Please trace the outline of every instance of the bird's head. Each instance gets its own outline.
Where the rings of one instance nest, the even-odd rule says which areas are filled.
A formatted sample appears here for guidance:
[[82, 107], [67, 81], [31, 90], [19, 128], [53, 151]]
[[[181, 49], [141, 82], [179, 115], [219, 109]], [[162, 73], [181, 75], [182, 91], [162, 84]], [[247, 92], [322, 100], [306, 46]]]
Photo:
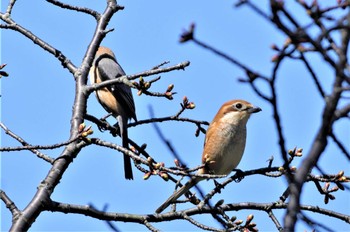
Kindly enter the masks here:
[[251, 114], [256, 113], [261, 111], [261, 108], [255, 106], [248, 102], [244, 100], [232, 100], [223, 104], [219, 110], [213, 121], [216, 122], [226, 122], [232, 124], [237, 124], [241, 122], [246, 123], [249, 118]]
[[106, 47], [100, 46], [97, 51], [96, 54], [95, 58], [96, 57], [98, 57], [102, 55], [108, 55], [114, 58], [115, 60], [115, 56], [114, 53], [111, 51], [112, 50]]

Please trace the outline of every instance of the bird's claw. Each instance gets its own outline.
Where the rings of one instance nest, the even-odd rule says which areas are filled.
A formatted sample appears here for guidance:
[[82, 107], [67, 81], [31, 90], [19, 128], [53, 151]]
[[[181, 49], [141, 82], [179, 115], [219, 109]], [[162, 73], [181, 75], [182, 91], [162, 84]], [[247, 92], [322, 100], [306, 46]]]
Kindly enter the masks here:
[[97, 125], [97, 126], [99, 130], [99, 131], [103, 132], [107, 130], [107, 122], [105, 118], [101, 118], [100, 120], [101, 124]]
[[238, 183], [244, 178], [244, 174], [242, 170], [238, 169], [235, 170], [236, 172], [234, 176], [235, 178], [234, 179], [236, 183]]

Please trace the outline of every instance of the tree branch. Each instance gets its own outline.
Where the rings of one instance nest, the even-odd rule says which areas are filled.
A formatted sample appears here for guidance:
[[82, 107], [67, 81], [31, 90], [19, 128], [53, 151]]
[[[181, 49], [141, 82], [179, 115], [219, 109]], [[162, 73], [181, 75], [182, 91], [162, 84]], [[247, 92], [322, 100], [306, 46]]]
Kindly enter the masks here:
[[28, 143], [23, 139], [19, 136], [14, 133], [10, 130], [2, 123], [0, 123], [0, 126], [5, 132], [7, 134], [18, 141], [19, 142], [24, 146], [15, 148], [11, 147], [5, 148], [7, 147], [2, 147], [1, 146], [0, 151], [14, 151], [25, 150], [29, 150], [33, 153], [37, 155], [37, 157], [38, 157], [50, 163], [51, 164], [53, 164], [54, 160], [53, 158], [46, 155], [37, 150], [40, 149], [44, 148], [48, 149], [52, 149], [58, 147], [52, 146], [50, 148], [43, 146], [33, 146]]
[[[99, 20], [101, 16], [98, 12], [88, 8], [82, 7], [73, 6], [68, 4], [66, 4], [56, 0], [45, 0], [48, 2], [61, 8], [75, 11], [80, 12], [91, 15], [92, 16], [97, 20]], [[125, 9], [122, 7], [120, 7], [120, 9]]]

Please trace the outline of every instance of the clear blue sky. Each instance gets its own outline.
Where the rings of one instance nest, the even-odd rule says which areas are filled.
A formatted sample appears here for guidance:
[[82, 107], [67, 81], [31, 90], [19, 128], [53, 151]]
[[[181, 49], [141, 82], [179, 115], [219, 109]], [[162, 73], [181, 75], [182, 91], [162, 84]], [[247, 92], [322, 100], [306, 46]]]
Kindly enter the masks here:
[[[173, 101], [134, 94], [138, 120], [149, 118], [148, 106], [153, 106], [157, 117], [174, 115], [180, 108], [179, 104], [185, 95], [197, 105], [195, 110], [185, 112], [183, 116], [195, 119], [211, 121], [221, 104], [228, 100], [239, 98], [245, 99], [262, 108], [262, 112], [253, 116], [248, 125], [248, 135], [245, 155], [239, 166], [242, 171], [267, 166], [266, 160], [273, 156], [275, 165], [282, 164], [277, 144], [276, 133], [270, 106], [256, 96], [249, 86], [238, 82], [236, 78], [244, 76], [243, 72], [224, 60], [190, 43], [178, 44], [179, 34], [193, 22], [197, 24], [196, 33], [197, 37], [236, 58], [252, 68], [266, 75], [270, 74], [273, 65], [270, 61], [275, 52], [270, 49], [271, 43], [282, 45], [286, 38], [270, 24], [245, 7], [237, 9], [232, 7], [235, 1], [201, 1], [135, 1], [118, 1], [126, 9], [115, 14], [108, 27], [116, 29], [107, 35], [102, 44], [113, 49], [120, 63], [128, 74], [138, 73], [149, 69], [165, 61], [169, 61], [173, 64], [189, 60], [192, 64], [184, 71], [176, 71], [162, 75], [162, 79], [153, 85], [151, 90], [163, 92], [171, 82], [175, 85], [174, 91], [178, 92]], [[11, 76], [1, 80], [1, 121], [10, 129], [32, 144], [52, 144], [68, 140], [72, 105], [74, 98], [74, 80], [71, 74], [52, 56], [16, 32], [4, 30], [1, 35], [1, 63], [8, 63], [6, 70]], [[135, 181], [126, 181], [123, 177], [121, 152], [91, 146], [83, 150], [71, 165], [53, 194], [53, 200], [68, 203], [85, 205], [91, 203], [100, 208], [109, 203], [108, 211], [146, 214], [151, 213], [173, 192], [173, 184], [163, 182], [159, 177], [152, 177], [146, 181], [142, 180], [143, 174], [134, 170]], [[43, 1], [18, 1], [13, 10], [13, 19], [62, 52], [78, 67], [81, 61], [93, 34], [96, 24], [93, 18], [84, 14], [61, 9]], [[279, 72], [278, 93], [284, 133], [288, 148], [302, 147], [307, 154], [320, 122], [323, 102], [317, 93], [310, 76], [300, 63], [285, 62]], [[38, 185], [50, 169], [50, 165], [34, 156], [31, 152], [1, 153], [1, 187], [22, 210], [35, 193]], [[228, 186], [217, 199], [223, 198], [234, 203], [250, 201], [264, 203], [277, 201], [286, 186], [285, 178], [273, 179], [260, 176], [245, 178], [241, 183]], [[196, 126], [186, 123], [167, 122], [158, 124], [190, 168], [199, 165], [204, 136], [194, 137]], [[31, 231], [101, 231], [108, 230], [105, 222], [79, 215], [44, 212], [32, 226]], [[140, 144], [147, 143], [148, 152], [157, 160], [173, 167], [173, 159], [164, 145], [160, 141], [151, 125], [143, 125], [129, 130], [130, 137]], [[348, 192], [336, 192], [336, 200], [324, 205], [322, 196], [318, 193], [313, 184], [308, 183], [304, 187], [302, 203], [333, 209], [349, 215], [350, 203]], [[349, 163], [334, 145], [330, 144], [320, 162], [321, 169], [333, 174], [341, 170], [349, 171]], [[253, 213], [259, 231], [276, 231], [275, 227], [265, 213], [248, 211], [228, 213], [244, 220], [248, 214]], [[313, 62], [328, 94], [333, 74], [318, 56], [313, 56]], [[185, 220], [152, 225], [163, 230], [198, 230]], [[307, 214], [315, 220], [320, 221], [338, 231], [350, 231], [350, 225], [315, 214]], [[105, 9], [105, 1], [93, 1], [71, 0], [70, 4], [90, 7], [101, 12]], [[349, 141], [349, 122], [343, 121], [337, 123], [334, 129], [344, 143]], [[88, 113], [101, 117], [106, 114], [93, 95], [88, 102]], [[11, 215], [1, 202], [1, 230], [8, 230], [11, 224]], [[117, 222], [116, 226], [121, 230], [146, 230], [142, 225]], [[99, 131], [94, 125], [94, 136], [120, 144], [120, 139]], [[18, 143], [1, 132], [1, 146], [18, 146]], [[63, 149], [42, 151], [48, 155], [56, 158]], [[200, 187], [210, 191], [213, 182], [202, 182]], [[310, 229], [304, 224], [298, 224], [298, 230]], [[258, 1], [262, 8], [266, 8], [268, 1]], [[8, 1], [2, 1], [1, 11], [4, 12]], [[284, 211], [275, 211], [279, 218], [283, 217]], [[297, 15], [300, 21], [308, 19], [303, 15]], [[296, 167], [300, 164], [300, 159], [295, 162]], [[294, 12], [301, 10], [294, 6]]]

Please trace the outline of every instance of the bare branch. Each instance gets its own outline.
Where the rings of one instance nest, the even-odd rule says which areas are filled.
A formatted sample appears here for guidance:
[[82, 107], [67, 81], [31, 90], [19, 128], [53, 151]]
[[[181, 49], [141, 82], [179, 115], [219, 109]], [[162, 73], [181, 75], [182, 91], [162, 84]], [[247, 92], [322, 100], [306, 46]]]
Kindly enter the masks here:
[[305, 65], [311, 76], [314, 81], [315, 84], [319, 92], [322, 97], [323, 98], [327, 97], [326, 96], [324, 91], [314, 71], [309, 63], [305, 57], [303, 53], [301, 53], [301, 60]]
[[158, 232], [161, 231], [157, 229], [150, 224], [146, 218], [145, 218], [143, 222], [143, 223], [150, 231], [154, 232]]
[[10, 0], [10, 1], [7, 8], [6, 13], [7, 15], [11, 15], [12, 11], [13, 8], [16, 2], [16, 0]]
[[[45, 0], [48, 2], [52, 4], [65, 9], [72, 10], [79, 12], [85, 13], [90, 15], [94, 17], [98, 21], [101, 16], [98, 12], [88, 8], [82, 7], [73, 6], [68, 4], [66, 4], [56, 0]], [[119, 9], [123, 9], [122, 7]]]
[[155, 75], [161, 73], [169, 72], [175, 70], [184, 70], [185, 68], [186, 67], [190, 65], [190, 61], [185, 61], [187, 62], [180, 63], [171, 67], [154, 69], [146, 71], [136, 74], [132, 75], [128, 75], [122, 76], [112, 80], [101, 82], [103, 83], [96, 84], [86, 87], [86, 91], [91, 93], [92, 92], [99, 89], [118, 83], [123, 83], [130, 86], [130, 87], [134, 87], [131, 83], [126, 80], [133, 80], [140, 77], [145, 77]]
[[[83, 117], [86, 111], [87, 98], [88, 96], [82, 90], [87, 81], [87, 74], [92, 63], [93, 58], [92, 56], [96, 53], [98, 45], [100, 44], [105, 33], [106, 26], [113, 15], [120, 8], [118, 8], [115, 0], [107, 0], [107, 6], [96, 27], [96, 31], [82, 64], [79, 70], [69, 62], [61, 54], [28, 31], [16, 24], [10, 19], [4, 19], [3, 14], [0, 14], [1, 19], [6, 20], [5, 22], [12, 25], [14, 29], [20, 32], [31, 40], [39, 45], [46, 50], [57, 55], [59, 60], [63, 61], [67, 67], [75, 77], [77, 89], [74, 104], [71, 123], [70, 135], [70, 139], [76, 138], [76, 137], [80, 132], [79, 128], [83, 121]], [[55, 161], [47, 175], [40, 184], [35, 195], [23, 211], [22, 213], [13, 223], [10, 231], [27, 231], [39, 215], [44, 207], [51, 203], [50, 197], [69, 165], [85, 146], [89, 145], [88, 140], [82, 140], [80, 141], [76, 141], [67, 145], [62, 153]]]
[[[133, 222], [143, 224], [145, 219], [149, 222], [157, 222], [170, 221], [179, 219], [183, 219], [188, 220], [184, 217], [188, 217], [199, 214], [209, 214], [213, 213], [213, 209], [209, 207], [205, 206], [200, 209], [196, 207], [187, 210], [179, 211], [171, 213], [157, 214], [140, 215], [123, 213], [119, 213], [99, 211], [88, 206], [68, 204], [61, 203], [57, 202], [53, 202], [47, 210], [52, 212], [73, 213], [80, 214], [88, 216], [102, 220], [114, 221]], [[244, 202], [239, 203], [231, 204], [225, 204], [220, 206], [222, 210], [229, 211], [236, 211], [246, 209], [265, 211], [267, 209], [285, 209], [287, 206], [286, 202], [281, 204], [269, 203], [264, 203]], [[313, 212], [342, 220], [350, 224], [350, 216], [316, 206], [306, 205], [301, 205], [300, 208], [306, 211]], [[215, 213], [218, 213], [216, 209]]]
[[267, 210], [267, 212], [269, 216], [274, 223], [278, 231], [281, 231], [279, 232], [283, 231], [283, 228], [276, 217], [271, 209]]
[[38, 149], [51, 149], [56, 148], [55, 146], [51, 146], [51, 148], [50, 148], [43, 146], [33, 146], [28, 143], [23, 139], [19, 136], [14, 133], [10, 130], [2, 123], [0, 123], [0, 126], [5, 132], [7, 134], [18, 141], [19, 142], [23, 145], [23, 147], [7, 148], [4, 147], [0, 148], [0, 151], [8, 151], [29, 150], [35, 154], [40, 158], [52, 164], [53, 164], [54, 160], [53, 158], [46, 155], [37, 150]]
[[7, 209], [8, 208], [12, 214], [13, 219], [14, 218], [18, 216], [21, 212], [20, 211], [15, 204], [7, 195], [4, 191], [0, 189], [0, 198], [5, 204]]
[[348, 150], [346, 148], [342, 143], [333, 132], [330, 135], [330, 136], [338, 147], [343, 153], [347, 158], [349, 161], [350, 159], [350, 154]]
[[[155, 123], [153, 123], [153, 126], [158, 136], [163, 144], [165, 144], [168, 149], [173, 157], [174, 157], [178, 160], [179, 160], [181, 164], [185, 164], [181, 159], [178, 153], [175, 148], [171, 143], [165, 136], [162, 132], [158, 125]], [[151, 118], [154, 118], [154, 112], [152, 107], [150, 105], [149, 108], [149, 113]]]
[[201, 229], [211, 231], [213, 231], [222, 232], [227, 230], [220, 230], [213, 227], [210, 227], [198, 222], [199, 221], [194, 220], [191, 216], [190, 218], [185, 212], [183, 215], [183, 218], [188, 221], [192, 224]]
[[7, 23], [6, 24], [6, 25], [1, 24], [1, 28], [14, 30], [20, 33], [24, 36], [28, 38], [30, 40], [35, 44], [36, 44], [42, 48], [46, 51], [53, 55], [60, 61], [62, 66], [67, 69], [73, 74], [75, 73], [77, 69], [75, 65], [68, 59], [66, 57], [62, 52], [48, 44], [48, 43], [38, 37], [30, 31], [27, 29], [18, 24], [13, 20], [12, 20], [8, 14], [6, 14], [0, 13], [0, 19]]
[[344, 117], [349, 117], [350, 111], [350, 104], [348, 104], [343, 107], [335, 111], [334, 116], [334, 120], [337, 120]]

